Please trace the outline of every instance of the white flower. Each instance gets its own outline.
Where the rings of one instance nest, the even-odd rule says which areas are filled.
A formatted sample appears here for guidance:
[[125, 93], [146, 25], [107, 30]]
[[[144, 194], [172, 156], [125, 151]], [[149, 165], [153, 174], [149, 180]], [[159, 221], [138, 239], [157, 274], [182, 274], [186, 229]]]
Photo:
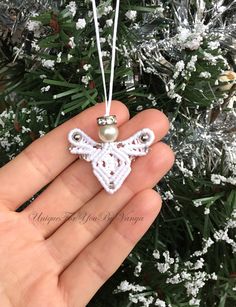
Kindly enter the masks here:
[[86, 72], [87, 71], [91, 68], [91, 65], [89, 64], [85, 64], [84, 66], [83, 64], [83, 68]]
[[218, 49], [220, 46], [220, 42], [218, 41], [212, 41], [208, 43], [208, 48], [212, 50]]
[[183, 27], [179, 27], [178, 31], [179, 33], [177, 34], [175, 39], [178, 44], [182, 49], [186, 49], [195, 50], [199, 48], [201, 44], [205, 30], [205, 26], [201, 24], [198, 24], [196, 23], [193, 30]]
[[68, 43], [71, 48], [74, 49], [76, 45], [75, 46], [74, 37], [70, 37], [69, 42], [70, 43]]
[[193, 298], [189, 301], [189, 305], [192, 306], [199, 306], [200, 304], [200, 300], [198, 299]]
[[164, 192], [164, 194], [163, 199], [168, 200], [169, 199], [170, 200], [174, 198], [173, 193], [172, 195], [171, 191], [168, 191]]
[[167, 263], [172, 264], [174, 263], [174, 258], [171, 258], [169, 252], [170, 251], [166, 251], [162, 253], [164, 254], [163, 255], [165, 259], [166, 264]]
[[110, 57], [110, 52], [108, 51], [102, 51], [102, 57]]
[[57, 63], [61, 63], [61, 60], [62, 52], [59, 52], [57, 56], [57, 60], [56, 61]]
[[213, 280], [217, 280], [218, 278], [215, 272], [214, 271], [211, 275], [211, 279]]
[[153, 253], [153, 257], [158, 260], [159, 258], [160, 260], [160, 252], [158, 250], [154, 250]]
[[105, 43], [106, 42], [106, 38], [102, 37], [100, 37], [100, 43]]
[[37, 21], [32, 21], [30, 20], [27, 24], [27, 28], [29, 31], [33, 31], [34, 32], [34, 36], [37, 37], [41, 36], [40, 35], [41, 22]]
[[175, 72], [173, 76], [174, 80], [175, 79], [179, 76], [180, 72], [182, 72], [184, 70], [185, 66], [185, 64], [183, 60], [180, 61], [175, 64]]
[[210, 213], [210, 209], [209, 208], [205, 208], [204, 213], [205, 215], [209, 215]]
[[67, 58], [68, 60], [69, 61], [73, 56], [74, 55], [68, 54]]
[[130, 10], [126, 12], [125, 16], [129, 19], [133, 21], [136, 19], [137, 15], [137, 11], [131, 10]]
[[31, 131], [31, 129], [29, 128], [25, 128], [27, 127], [22, 126], [22, 133], [27, 133]]
[[138, 263], [135, 268], [134, 274], [137, 278], [140, 274], [142, 269], [142, 262], [138, 262]]
[[86, 20], [84, 18], [80, 18], [80, 20], [79, 18], [76, 24], [76, 28], [77, 30], [84, 29], [86, 25]]
[[177, 274], [170, 278], [167, 278], [166, 281], [167, 284], [178, 284], [182, 282], [181, 278], [179, 274], [180, 273]]
[[204, 71], [206, 72], [201, 72], [199, 75], [200, 78], [204, 78], [207, 79], [211, 78], [211, 73]]
[[197, 270], [203, 267], [204, 265], [204, 260], [205, 259], [201, 258], [199, 259], [198, 259], [194, 265], [193, 269], [194, 268], [196, 270]]
[[46, 92], [50, 90], [50, 85], [49, 85], [45, 87], [42, 87], [41, 90], [42, 94], [44, 92]]
[[141, 292], [147, 289], [145, 288], [147, 287], [142, 286], [129, 283], [126, 279], [125, 281], [122, 281], [118, 287], [117, 285], [117, 292], [124, 292], [132, 290], [132, 291], [137, 292]]
[[32, 41], [32, 44], [31, 45], [34, 50], [35, 48], [35, 51], [39, 51], [40, 49], [39, 45], [35, 42], [37, 41]]
[[162, 300], [158, 299], [156, 300], [154, 305], [160, 307], [166, 307], [166, 303]]
[[53, 70], [54, 69], [55, 61], [53, 60], [49, 60], [43, 59], [42, 62], [42, 66], [48, 68], [48, 69], [52, 69]]
[[108, 19], [107, 21], [106, 19], [106, 23], [107, 27], [112, 27], [113, 23], [113, 20], [112, 19]]
[[190, 61], [189, 61], [187, 65], [187, 69], [191, 71], [196, 71], [196, 65], [195, 65], [197, 61], [198, 57], [199, 56], [195, 55], [193, 56], [192, 56]]
[[89, 81], [90, 80], [91, 80], [90, 76], [86, 75], [84, 77], [83, 75], [81, 81], [86, 85], [88, 85]]
[[171, 266], [167, 263], [157, 263], [157, 269], [160, 273], [164, 273], [168, 271], [170, 267]]
[[220, 184], [221, 182], [220, 175], [214, 174], [212, 174], [211, 177], [211, 181], [215, 184]]
[[195, 200], [193, 200], [193, 204], [197, 207], [201, 206], [203, 204], [201, 200], [197, 199]]
[[185, 280], [190, 280], [191, 278], [191, 274], [186, 272], [187, 271], [183, 271], [182, 273], [181, 271], [181, 278]]
[[113, 11], [113, 10], [112, 6], [108, 5], [110, 6], [106, 6], [105, 5], [103, 14], [106, 15]]
[[181, 71], [183, 70], [185, 66], [185, 62], [182, 60], [180, 61], [178, 61], [175, 66], [175, 69], [180, 72]]
[[76, 2], [74, 1], [73, 1], [69, 2], [69, 4], [65, 7], [68, 9], [72, 16], [73, 18], [75, 16], [77, 9]]
[[39, 133], [40, 137], [44, 136], [46, 133], [45, 132], [40, 130]]

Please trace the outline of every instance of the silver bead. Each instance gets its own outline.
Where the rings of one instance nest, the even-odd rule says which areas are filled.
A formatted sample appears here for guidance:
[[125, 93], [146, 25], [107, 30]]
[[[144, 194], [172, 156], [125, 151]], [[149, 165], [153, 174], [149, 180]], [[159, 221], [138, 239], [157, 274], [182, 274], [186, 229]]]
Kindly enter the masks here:
[[143, 134], [141, 134], [140, 139], [142, 143], [146, 143], [150, 138], [149, 134], [145, 133]]
[[73, 136], [72, 136], [75, 141], [79, 142], [81, 139], [82, 138], [80, 134], [78, 133], [74, 133]]
[[117, 139], [119, 132], [117, 127], [115, 126], [117, 125], [107, 125], [103, 126], [99, 126], [99, 138], [104, 142], [113, 142]]

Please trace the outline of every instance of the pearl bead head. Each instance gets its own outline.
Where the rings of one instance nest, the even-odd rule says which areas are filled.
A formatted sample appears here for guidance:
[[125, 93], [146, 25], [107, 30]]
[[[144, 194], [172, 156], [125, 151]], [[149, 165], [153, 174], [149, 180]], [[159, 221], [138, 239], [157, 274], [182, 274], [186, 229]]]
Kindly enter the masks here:
[[113, 124], [114, 125], [109, 125], [99, 126], [99, 131], [98, 135], [102, 142], [113, 142], [117, 139], [119, 132], [117, 126]]

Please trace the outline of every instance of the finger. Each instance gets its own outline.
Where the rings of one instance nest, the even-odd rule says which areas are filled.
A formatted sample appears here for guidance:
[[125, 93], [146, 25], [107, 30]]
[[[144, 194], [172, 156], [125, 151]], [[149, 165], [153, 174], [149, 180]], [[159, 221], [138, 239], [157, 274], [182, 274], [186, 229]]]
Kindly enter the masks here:
[[[45, 136], [35, 141], [13, 160], [0, 169], [0, 199], [2, 203], [10, 209], [14, 210], [19, 206], [30, 198], [43, 187], [50, 182], [70, 164], [78, 157], [69, 153], [67, 137], [68, 133], [72, 128], [79, 127], [84, 130], [93, 137], [95, 137], [97, 132], [96, 125], [96, 118], [104, 113], [104, 104], [97, 104], [78, 115], [52, 131]], [[113, 101], [111, 113], [117, 114], [119, 125], [128, 120], [129, 117], [127, 107], [118, 101]]]
[[143, 235], [146, 232], [160, 210], [161, 206], [161, 197], [154, 191], [149, 189], [141, 192], [135, 196], [117, 216], [105, 231], [83, 251], [82, 251], [74, 261], [61, 275], [59, 281], [59, 285], [63, 290], [69, 306], [85, 306], [96, 292], [103, 284], [117, 269]]
[[[62, 270], [69, 265], [82, 250], [94, 240], [98, 237], [98, 236], [111, 222], [114, 216], [138, 193], [144, 189], [151, 188], [166, 174], [173, 164], [173, 151], [165, 144], [160, 142], [154, 145], [153, 145], [150, 154], [137, 160], [134, 166], [131, 174], [125, 182], [121, 189], [112, 195], [110, 195], [103, 190], [99, 193], [66, 221], [62, 226], [49, 237], [46, 241], [48, 247], [57, 262], [60, 266]], [[71, 237], [71, 241], [67, 239]]]
[[[22, 213], [30, 217], [31, 221], [33, 221], [42, 232], [45, 237], [47, 237], [61, 225], [69, 214], [73, 214], [101, 190], [101, 186], [92, 171], [91, 164], [83, 160], [78, 160], [67, 169], [48, 187], [46, 191], [39, 196], [39, 197]], [[152, 129], [156, 136], [155, 142], [164, 137], [168, 130], [169, 126], [168, 120], [164, 114], [157, 110], [147, 110], [141, 113], [140, 113], [120, 127], [120, 139], [124, 139], [132, 134], [141, 128], [148, 127]], [[132, 167], [135, 167], [136, 162], [134, 162]], [[41, 219], [42, 216], [49, 218]]]

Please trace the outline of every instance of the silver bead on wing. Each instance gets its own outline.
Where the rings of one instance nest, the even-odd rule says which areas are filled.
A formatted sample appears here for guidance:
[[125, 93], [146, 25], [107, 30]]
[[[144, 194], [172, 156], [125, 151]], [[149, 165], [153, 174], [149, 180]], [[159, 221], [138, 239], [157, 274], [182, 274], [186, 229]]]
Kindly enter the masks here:
[[[77, 128], [69, 132], [68, 139], [71, 145], [70, 149], [69, 149], [72, 154], [77, 154], [84, 159], [91, 162], [94, 174], [107, 192], [112, 194], [119, 189], [131, 171], [131, 162], [135, 157], [147, 155], [149, 147], [153, 142], [155, 138], [154, 133], [151, 129], [145, 128], [139, 131], [129, 138], [123, 141], [113, 141], [119, 134], [114, 122], [108, 124], [103, 121], [103, 125], [98, 123], [100, 128], [99, 135], [103, 142], [99, 143], [90, 138], [88, 135], [81, 130]], [[116, 127], [109, 132], [100, 131], [102, 127], [107, 127], [108, 131], [112, 127]]]

